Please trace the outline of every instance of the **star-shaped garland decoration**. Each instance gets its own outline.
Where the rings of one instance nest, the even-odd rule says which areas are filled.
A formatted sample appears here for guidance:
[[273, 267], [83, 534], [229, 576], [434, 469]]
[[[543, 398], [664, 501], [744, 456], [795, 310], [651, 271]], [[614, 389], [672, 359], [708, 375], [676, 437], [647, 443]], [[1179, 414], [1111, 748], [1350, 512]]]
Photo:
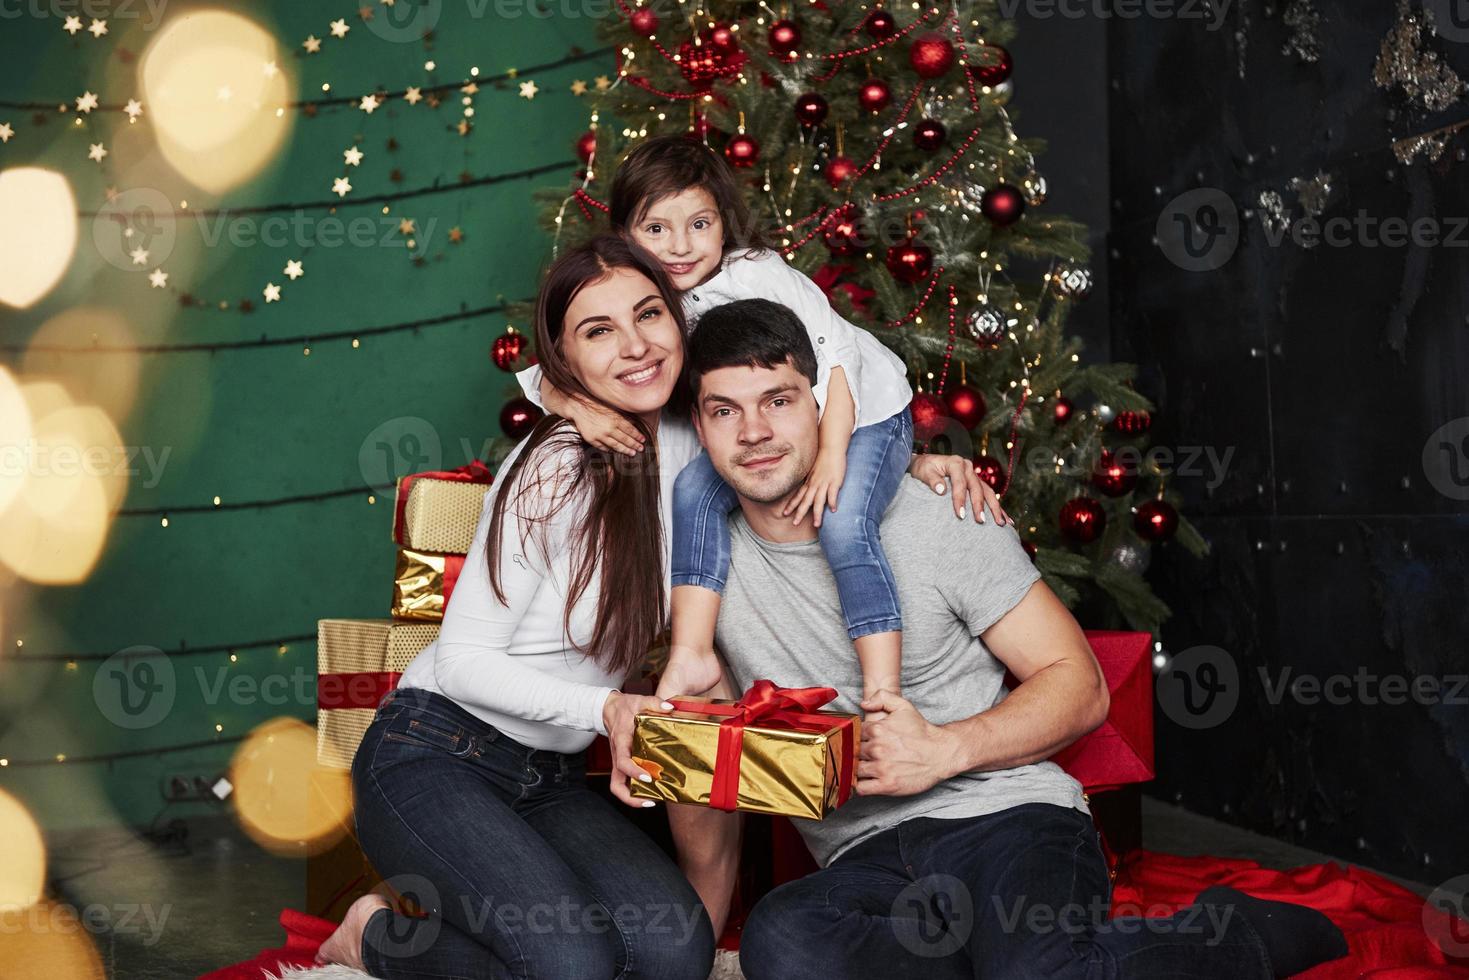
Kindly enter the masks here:
[[103, 143], [97, 143], [95, 144], [90, 144], [88, 158], [96, 162], [101, 163], [108, 153]]
[[267, 283], [263, 291], [264, 300], [267, 304], [281, 300], [281, 287], [273, 283]]
[[421, 89], [418, 87], [408, 87], [403, 97], [406, 102], [411, 105], [416, 105], [422, 98]]
[[124, 111], [128, 115], [130, 123], [134, 123], [143, 113], [143, 107], [140, 101], [132, 99], [127, 102]]
[[461, 228], [457, 226], [450, 229], [449, 234], [450, 242], [457, 245], [463, 241], [465, 236]]
[[159, 268], [153, 271], [149, 276], [150, 285], [154, 288], [165, 288], [170, 275]]
[[570, 84], [570, 90], [573, 95], [580, 96], [584, 95], [588, 89], [587, 83], [583, 80], [577, 79]]
[[146, 265], [148, 262], [149, 254], [147, 250], [140, 246], [131, 251], [129, 254], [134, 265]]
[[528, 80], [519, 84], [520, 92], [520, 96], [528, 100], [533, 100], [539, 90], [536, 84], [533, 80]]
[[353, 190], [348, 177], [340, 177], [334, 181], [332, 189], [338, 196], [343, 198]]
[[330, 27], [330, 32], [332, 36], [338, 39], [344, 38], [351, 29], [344, 19], [339, 19], [331, 22]]
[[356, 145], [343, 152], [346, 165], [351, 166], [359, 166], [364, 158], [364, 153]]
[[83, 95], [75, 100], [76, 104], [76, 112], [90, 114], [90, 112], [97, 108], [99, 103], [97, 95], [87, 90]]
[[67, 16], [62, 29], [74, 37], [83, 27], [80, 17], [74, 16]]
[[302, 45], [308, 54], [312, 54], [319, 53], [321, 46], [321, 41], [313, 35], [308, 35]]
[[594, 83], [598, 92], [605, 92], [611, 87], [612, 83], [609, 77], [605, 75], [600, 75], [595, 78]]
[[9, 122], [4, 123], [0, 123], [0, 144], [8, 143], [10, 139], [14, 136], [14, 130]]
[[298, 260], [289, 260], [286, 265], [283, 274], [293, 282], [304, 275], [304, 271], [303, 264]]
[[370, 115], [381, 104], [376, 95], [369, 94], [362, 97], [358, 107], [366, 113]]
[[94, 37], [99, 39], [108, 32], [106, 20], [93, 19], [88, 29], [90, 33], [92, 33]]

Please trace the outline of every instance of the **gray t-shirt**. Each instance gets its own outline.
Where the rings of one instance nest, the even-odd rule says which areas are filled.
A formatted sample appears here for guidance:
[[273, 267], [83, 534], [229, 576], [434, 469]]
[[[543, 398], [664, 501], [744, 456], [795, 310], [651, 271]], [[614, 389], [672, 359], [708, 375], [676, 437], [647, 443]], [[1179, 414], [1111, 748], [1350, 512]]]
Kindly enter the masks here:
[[[898, 585], [904, 627], [901, 693], [932, 723], [944, 724], [973, 716], [1003, 701], [1005, 668], [977, 637], [1021, 601], [1039, 576], [1013, 528], [956, 519], [948, 496], [939, 496], [914, 479], [905, 479], [880, 524], [882, 545]], [[817, 540], [777, 544], [755, 535], [738, 508], [731, 514], [732, 559], [715, 638], [741, 691], [761, 677], [789, 687], [831, 686], [839, 697], [825, 708], [861, 714], [862, 669], [845, 627], [834, 579]], [[941, 782], [923, 793], [905, 797], [855, 795], [825, 819], [793, 821], [822, 867], [862, 840], [916, 817], [967, 818], [1038, 801], [1087, 811], [1080, 785], [1052, 762], [1042, 762], [1007, 770], [965, 773]]]

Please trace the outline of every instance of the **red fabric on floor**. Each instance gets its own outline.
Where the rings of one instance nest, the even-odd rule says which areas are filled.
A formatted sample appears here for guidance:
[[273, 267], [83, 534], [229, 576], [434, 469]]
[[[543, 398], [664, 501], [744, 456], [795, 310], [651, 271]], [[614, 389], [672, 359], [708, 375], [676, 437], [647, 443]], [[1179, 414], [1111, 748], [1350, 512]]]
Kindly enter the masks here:
[[[1169, 915], [1210, 885], [1225, 884], [1261, 898], [1305, 904], [1325, 912], [1347, 935], [1350, 954], [1343, 959], [1317, 967], [1302, 976], [1311, 980], [1342, 980], [1364, 976], [1377, 980], [1469, 980], [1469, 958], [1449, 959], [1425, 932], [1425, 900], [1372, 872], [1335, 864], [1314, 865], [1283, 871], [1267, 869], [1252, 861], [1203, 857], [1183, 857], [1139, 851], [1123, 860], [1114, 889], [1114, 914]], [[278, 972], [281, 966], [310, 966], [318, 946], [336, 928], [328, 921], [287, 909], [279, 917], [286, 932], [286, 945], [260, 953], [248, 961], [207, 974], [199, 980], [261, 980], [265, 971]], [[1440, 913], [1429, 913], [1435, 922], [1444, 922]]]

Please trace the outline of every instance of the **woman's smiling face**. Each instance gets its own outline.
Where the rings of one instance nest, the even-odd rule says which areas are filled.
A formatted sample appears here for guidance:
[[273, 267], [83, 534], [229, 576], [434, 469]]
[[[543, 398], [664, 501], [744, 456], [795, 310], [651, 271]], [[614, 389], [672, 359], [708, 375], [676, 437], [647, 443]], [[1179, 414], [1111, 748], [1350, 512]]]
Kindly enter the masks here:
[[568, 365], [594, 397], [619, 410], [642, 416], [651, 425], [656, 425], [657, 416], [668, 401], [681, 372], [684, 358], [683, 337], [655, 282], [635, 269], [617, 268], [584, 286], [569, 304], [563, 320], [560, 344]]

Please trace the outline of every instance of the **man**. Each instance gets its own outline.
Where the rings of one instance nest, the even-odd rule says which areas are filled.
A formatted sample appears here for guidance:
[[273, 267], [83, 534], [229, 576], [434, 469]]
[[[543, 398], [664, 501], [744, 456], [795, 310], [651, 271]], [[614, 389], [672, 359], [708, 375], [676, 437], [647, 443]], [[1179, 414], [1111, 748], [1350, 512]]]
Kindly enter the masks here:
[[[1078, 625], [1040, 578], [1011, 527], [956, 520], [946, 500], [908, 480], [881, 521], [881, 540], [899, 587], [904, 625], [901, 695], [884, 692], [859, 703], [862, 670], [845, 632], [835, 585], [809, 518], [795, 525], [780, 510], [805, 479], [816, 452], [815, 357], [793, 312], [766, 300], [745, 300], [708, 311], [689, 341], [688, 359], [696, 428], [717, 472], [738, 492], [740, 508], [730, 516], [733, 558], [715, 636], [729, 675], [714, 693], [726, 697], [764, 676], [783, 686], [831, 686], [839, 692], [834, 709], [865, 712], [854, 797], [823, 821], [794, 821], [822, 870], [775, 889], [754, 908], [741, 937], [741, 966], [749, 980], [807, 977], [1213, 976], [1239, 978], [1285, 976], [1347, 952], [1340, 932], [1315, 910], [1251, 898], [1231, 889], [1209, 889], [1190, 908], [1163, 920], [1106, 920], [1110, 881], [1080, 786], [1047, 758], [1104, 721], [1109, 703], [1103, 676]], [[727, 915], [737, 861], [740, 815], [679, 805], [669, 810], [683, 865], [719, 928]], [[683, 693], [673, 664], [660, 696]], [[1019, 683], [1005, 694], [1006, 669]]]

